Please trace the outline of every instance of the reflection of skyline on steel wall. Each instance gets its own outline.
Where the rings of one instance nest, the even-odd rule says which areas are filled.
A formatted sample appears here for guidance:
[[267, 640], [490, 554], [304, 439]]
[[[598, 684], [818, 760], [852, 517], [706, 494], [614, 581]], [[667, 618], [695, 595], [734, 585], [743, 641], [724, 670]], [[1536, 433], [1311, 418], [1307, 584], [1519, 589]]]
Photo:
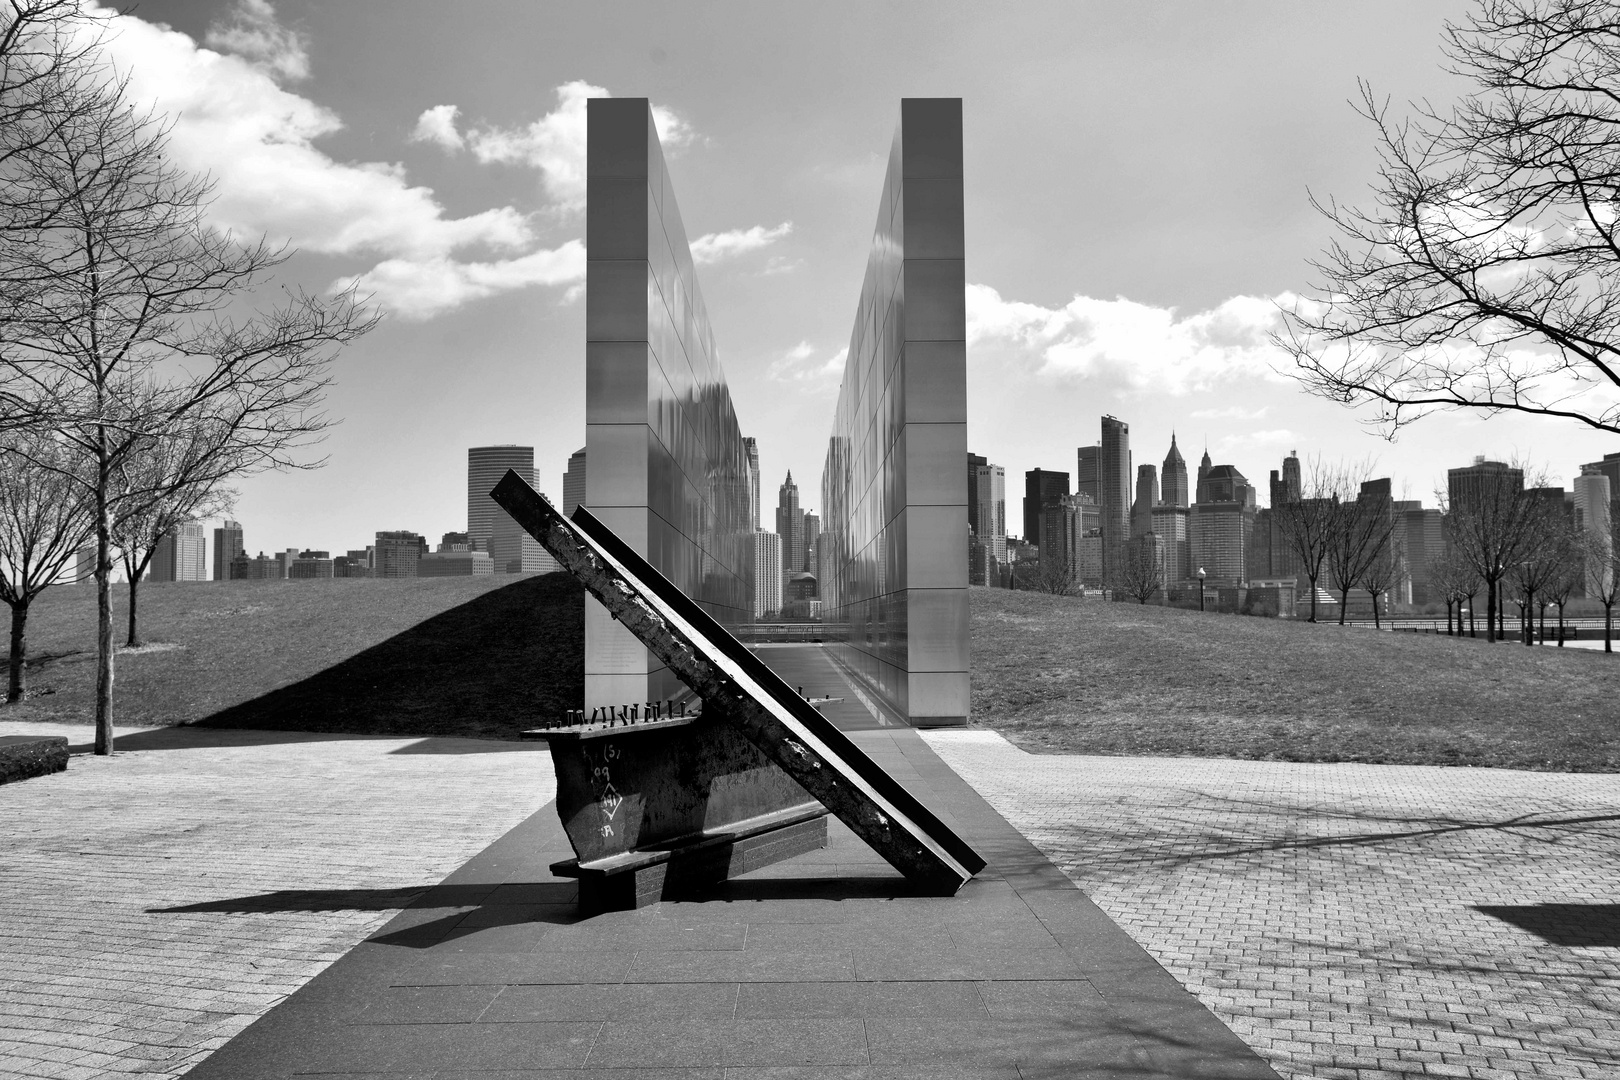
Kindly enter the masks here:
[[826, 561], [821, 580], [824, 621], [847, 624], [847, 636], [835, 646], [835, 655], [891, 708], [920, 723], [965, 722], [968, 712], [967, 486], [965, 479], [966, 366], [961, 115], [960, 99], [905, 99], [902, 104], [821, 483]]
[[[587, 108], [587, 439], [586, 506], [724, 626], [749, 623], [753, 615], [753, 546], [747, 453], [721, 367], [650, 108], [646, 99], [590, 99]], [[665, 699], [682, 693], [681, 684], [593, 600], [586, 600], [586, 705]]]

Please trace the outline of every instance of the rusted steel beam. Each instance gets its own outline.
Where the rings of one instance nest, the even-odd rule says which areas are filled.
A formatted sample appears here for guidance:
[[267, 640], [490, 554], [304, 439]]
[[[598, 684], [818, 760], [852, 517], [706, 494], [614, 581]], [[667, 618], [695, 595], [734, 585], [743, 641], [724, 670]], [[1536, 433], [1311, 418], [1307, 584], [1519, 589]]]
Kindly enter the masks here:
[[983, 867], [984, 860], [900, 784], [697, 605], [581, 506], [569, 521], [513, 470], [491, 492], [492, 498], [551, 553], [623, 625], [705, 702], [705, 711], [720, 714], [920, 890], [951, 895]]

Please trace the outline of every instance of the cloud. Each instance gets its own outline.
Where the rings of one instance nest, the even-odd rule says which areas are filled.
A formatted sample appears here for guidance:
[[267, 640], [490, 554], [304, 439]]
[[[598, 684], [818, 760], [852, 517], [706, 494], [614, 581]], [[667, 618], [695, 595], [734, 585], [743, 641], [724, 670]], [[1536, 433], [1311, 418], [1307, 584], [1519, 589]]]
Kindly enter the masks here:
[[460, 150], [464, 145], [464, 140], [456, 129], [456, 119], [459, 109], [454, 105], [437, 105], [426, 110], [419, 116], [415, 126], [409, 137], [409, 141], [433, 143], [449, 150]]
[[[455, 106], [438, 106], [425, 112], [418, 120], [417, 131], [422, 133], [424, 123], [437, 124], [435, 136], [428, 139], [454, 151], [465, 145], [479, 162], [526, 165], [539, 170], [544, 191], [555, 207], [573, 213], [584, 209], [585, 199], [587, 100], [612, 96], [608, 90], [579, 79], [557, 87], [558, 107], [526, 126], [510, 127], [483, 125], [463, 135], [455, 127]], [[652, 105], [652, 113], [666, 152], [684, 146], [695, 138], [691, 126], [667, 107]], [[430, 121], [429, 114], [439, 114]]]
[[1287, 357], [1269, 341], [1269, 333], [1279, 325], [1278, 310], [1270, 298], [1236, 296], [1209, 310], [1179, 317], [1176, 309], [1136, 303], [1123, 298], [1107, 301], [1077, 295], [1060, 309], [1004, 299], [987, 285], [969, 285], [966, 292], [968, 345], [981, 354], [1023, 366], [1037, 375], [1054, 379], [1101, 379], [1134, 391], [1180, 395], [1208, 389], [1218, 382], [1244, 378], [1282, 378], [1275, 373]]
[[514, 289], [536, 286], [579, 285], [586, 275], [586, 257], [583, 242], [572, 239], [556, 249], [536, 251], [516, 258], [486, 262], [460, 262], [447, 258], [420, 260], [390, 259], [380, 263], [368, 272], [339, 281], [335, 287], [356, 286], [361, 295], [375, 295], [407, 319], [426, 319], [476, 300]]
[[838, 388], [843, 375], [848, 351], [847, 346], [825, 359], [816, 359], [817, 350], [807, 341], [801, 341], [772, 363], [768, 370], [769, 377], [777, 381], [791, 384], [806, 390], [817, 391]]
[[[345, 277], [337, 286], [359, 279], [383, 303], [407, 315], [426, 316], [502, 290], [574, 280], [554, 268], [569, 261], [570, 244], [539, 250], [528, 216], [507, 205], [459, 217], [449, 215], [430, 188], [410, 183], [402, 165], [382, 162], [339, 162], [317, 147], [316, 141], [343, 128], [337, 114], [277, 84], [274, 73], [291, 69], [289, 37], [275, 35], [272, 9], [259, 2], [235, 7], [231, 21], [209, 33], [233, 53], [201, 47], [189, 36], [131, 15], [120, 17], [106, 47], [118, 71], [128, 74], [131, 99], [152, 104], [172, 119], [171, 158], [185, 169], [209, 173], [217, 186], [207, 214], [214, 227], [248, 237], [266, 236], [312, 252], [377, 260], [372, 270]], [[439, 106], [440, 136], [454, 132], [454, 106]], [[423, 284], [435, 281], [445, 285], [445, 299], [429, 298]]]
[[1217, 448], [1224, 451], [1236, 448], [1259, 448], [1271, 446], [1295, 446], [1303, 441], [1298, 434], [1287, 429], [1271, 429], [1250, 431], [1224, 436], [1216, 442]]
[[1218, 419], [1254, 420], [1264, 417], [1269, 412], [1269, 407], [1261, 407], [1253, 409], [1244, 408], [1239, 405], [1220, 409], [1209, 409], [1195, 410], [1188, 414], [1191, 418]]
[[203, 42], [214, 49], [240, 57], [259, 69], [287, 81], [301, 81], [310, 75], [308, 55], [301, 35], [280, 25], [273, 7], [267, 0], [236, 0], [226, 15], [210, 24]]
[[791, 220], [772, 228], [756, 225], [749, 228], [706, 234], [689, 242], [693, 261], [699, 265], [710, 264], [759, 250], [789, 235], [793, 228]]

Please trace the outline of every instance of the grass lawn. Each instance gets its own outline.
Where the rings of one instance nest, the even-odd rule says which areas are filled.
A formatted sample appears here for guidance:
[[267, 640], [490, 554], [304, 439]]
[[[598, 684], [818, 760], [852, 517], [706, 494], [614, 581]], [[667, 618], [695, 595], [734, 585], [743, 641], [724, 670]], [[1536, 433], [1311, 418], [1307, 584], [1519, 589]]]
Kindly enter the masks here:
[[1172, 609], [975, 587], [972, 591], [973, 724], [994, 729], [1029, 751], [1129, 755], [1215, 756], [1258, 759], [1467, 765], [1567, 771], [1620, 771], [1620, 658], [1596, 651], [1515, 645]]
[[[245, 581], [142, 585], [139, 594], [144, 649], [117, 654], [113, 712], [117, 723], [163, 725], [187, 722], [234, 727], [389, 734], [506, 737], [577, 705], [583, 694], [583, 590], [564, 574], [397, 580]], [[29, 622], [31, 697], [20, 705], [0, 708], [0, 719], [92, 721], [94, 694], [95, 597], [89, 586], [60, 586], [47, 590], [34, 605]], [[128, 592], [114, 586], [116, 640], [123, 641]]]

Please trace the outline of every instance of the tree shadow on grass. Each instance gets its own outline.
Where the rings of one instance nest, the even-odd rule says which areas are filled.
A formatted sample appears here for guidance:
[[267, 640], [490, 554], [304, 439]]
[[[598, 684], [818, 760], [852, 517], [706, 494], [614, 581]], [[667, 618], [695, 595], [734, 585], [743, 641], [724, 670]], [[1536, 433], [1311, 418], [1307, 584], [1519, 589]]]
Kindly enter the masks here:
[[578, 706], [583, 697], [583, 588], [567, 574], [557, 573], [521, 579], [485, 593], [310, 676], [194, 722], [199, 727], [373, 735], [456, 736], [507, 739]]

